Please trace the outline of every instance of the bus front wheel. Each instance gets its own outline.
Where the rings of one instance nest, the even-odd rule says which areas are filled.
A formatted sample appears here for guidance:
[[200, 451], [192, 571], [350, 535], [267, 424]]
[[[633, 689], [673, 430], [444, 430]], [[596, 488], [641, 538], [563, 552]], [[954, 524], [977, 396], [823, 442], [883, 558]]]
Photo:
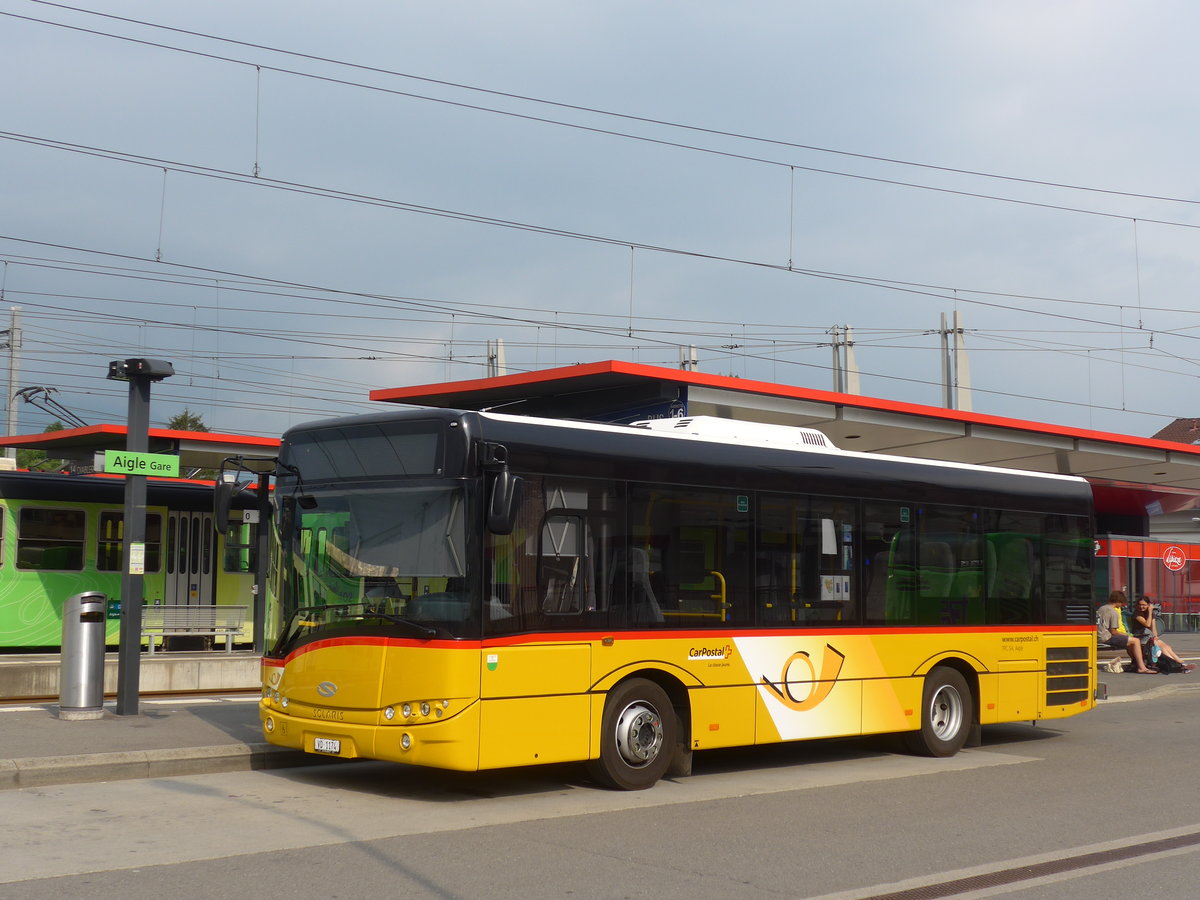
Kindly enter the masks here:
[[965, 678], [961, 673], [950, 667], [941, 666], [933, 668], [924, 680], [920, 730], [905, 734], [905, 747], [914, 754], [936, 757], [951, 757], [963, 747], [970, 733], [973, 721], [973, 698]]
[[602, 720], [600, 758], [589, 762], [589, 771], [594, 779], [609, 787], [625, 790], [639, 790], [651, 787], [666, 771], [676, 748], [678, 722], [673, 706], [665, 691], [652, 681], [634, 678], [619, 685], [607, 696]]

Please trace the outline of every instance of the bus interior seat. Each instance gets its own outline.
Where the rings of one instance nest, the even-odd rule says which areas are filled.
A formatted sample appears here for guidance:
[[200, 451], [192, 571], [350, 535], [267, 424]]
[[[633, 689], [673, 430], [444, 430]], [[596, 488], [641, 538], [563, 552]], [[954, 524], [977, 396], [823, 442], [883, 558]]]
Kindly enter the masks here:
[[949, 596], [955, 573], [954, 555], [949, 544], [945, 542], [921, 540], [920, 545], [920, 561], [921, 593], [924, 598], [945, 598]]
[[880, 549], [872, 555], [868, 555], [865, 570], [864, 604], [867, 621], [876, 622], [884, 619], [886, 607], [888, 567], [890, 554], [890, 549]]
[[1032, 548], [1028, 539], [1021, 538], [1003, 542], [998, 550], [990, 546], [995, 563], [989, 572], [989, 594], [1002, 597], [1019, 596], [1027, 596], [1032, 585], [1033, 575]]
[[784, 565], [778, 563], [768, 555], [760, 555], [756, 562], [755, 590], [761, 621], [768, 623], [782, 623], [789, 620], [790, 599]]
[[622, 548], [615, 551], [609, 580], [610, 590], [610, 606], [613, 611], [623, 613], [629, 623], [662, 623], [664, 618], [650, 582], [649, 557], [645, 548]]

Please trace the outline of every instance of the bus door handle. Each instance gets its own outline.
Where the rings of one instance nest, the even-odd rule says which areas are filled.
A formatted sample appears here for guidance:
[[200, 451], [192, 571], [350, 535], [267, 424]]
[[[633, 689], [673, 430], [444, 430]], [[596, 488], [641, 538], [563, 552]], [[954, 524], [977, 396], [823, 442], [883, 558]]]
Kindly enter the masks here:
[[727, 592], [726, 587], [726, 582], [722, 574], [716, 571], [709, 572], [715, 579], [717, 584], [718, 592], [711, 595], [711, 599], [718, 601], [718, 608], [722, 622], [727, 621], [728, 604], [726, 601]]

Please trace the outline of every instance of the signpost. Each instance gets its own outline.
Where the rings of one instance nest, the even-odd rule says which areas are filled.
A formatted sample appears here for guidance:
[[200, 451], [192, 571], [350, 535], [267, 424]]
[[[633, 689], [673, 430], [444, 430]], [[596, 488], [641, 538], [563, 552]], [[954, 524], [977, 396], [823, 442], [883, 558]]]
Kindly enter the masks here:
[[[138, 715], [146, 511], [146, 475], [165, 475], [167, 471], [152, 471], [155, 461], [169, 458], [148, 453], [150, 384], [174, 375], [173, 365], [166, 361], [136, 358], [109, 362], [108, 379], [129, 382], [126, 452], [105, 451], [105, 471], [124, 471], [126, 475], [123, 527], [124, 559], [121, 588], [116, 715]], [[108, 469], [110, 452], [118, 469]], [[176, 457], [174, 473], [178, 474], [178, 461]]]

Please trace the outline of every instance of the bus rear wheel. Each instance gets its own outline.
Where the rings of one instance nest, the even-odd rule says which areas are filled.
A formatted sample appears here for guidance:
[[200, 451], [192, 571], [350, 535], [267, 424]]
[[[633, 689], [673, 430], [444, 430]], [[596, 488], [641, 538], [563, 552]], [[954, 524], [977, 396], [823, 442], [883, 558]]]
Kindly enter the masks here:
[[649, 788], [660, 779], [667, 770], [676, 747], [678, 723], [674, 709], [665, 691], [652, 681], [634, 678], [619, 685], [607, 696], [602, 720], [600, 758], [589, 762], [589, 771], [593, 778], [606, 786], [623, 790], [639, 790]]
[[936, 757], [951, 757], [963, 747], [970, 733], [973, 721], [973, 698], [964, 676], [953, 668], [938, 665], [926, 676], [923, 688], [921, 727], [919, 731], [907, 733], [904, 738], [905, 747], [913, 754]]

